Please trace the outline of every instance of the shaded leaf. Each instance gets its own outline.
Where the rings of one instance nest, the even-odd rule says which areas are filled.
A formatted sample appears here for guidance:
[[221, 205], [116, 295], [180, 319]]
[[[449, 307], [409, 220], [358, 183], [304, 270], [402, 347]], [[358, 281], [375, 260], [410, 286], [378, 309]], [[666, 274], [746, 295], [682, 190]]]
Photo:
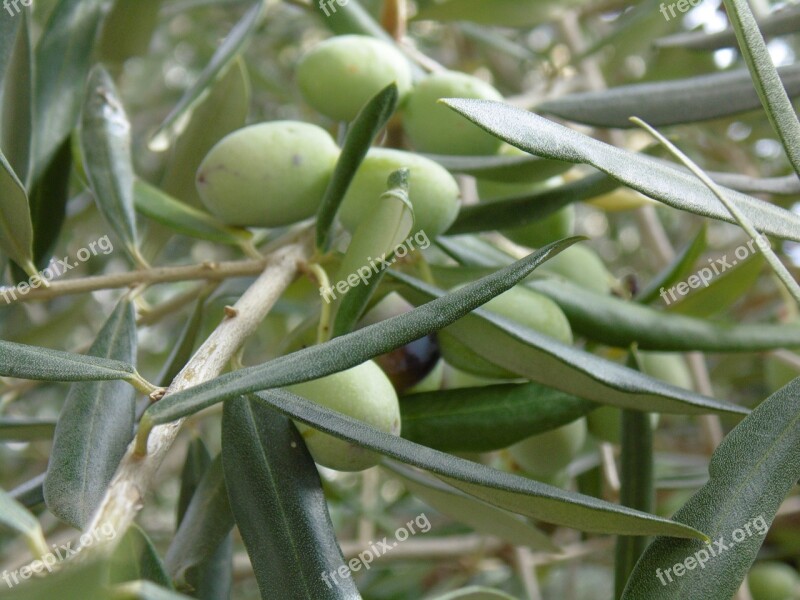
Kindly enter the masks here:
[[[44, 489], [47, 506], [57, 517], [79, 529], [84, 529], [101, 501], [133, 434], [136, 391], [123, 381], [92, 381], [73, 384], [62, 408], [56, 428]], [[136, 360], [136, 326], [133, 306], [124, 298], [117, 306], [99, 333], [89, 352], [95, 356], [132, 363]]]
[[[592, 165], [628, 186], [652, 198], [678, 209], [731, 223], [735, 221], [710, 190], [693, 175], [643, 155], [629, 152], [595, 140], [529, 112], [497, 102], [477, 100], [449, 99], [443, 102], [489, 132], [530, 153], [550, 158]], [[741, 193], [726, 189], [726, 195], [761, 232], [800, 242], [800, 216]]]
[[31, 277], [37, 272], [33, 262], [32, 246], [33, 240], [33, 233], [30, 210], [27, 195], [24, 187], [1, 151], [0, 152], [0, 249]]
[[223, 409], [222, 450], [225, 478], [236, 522], [248, 552], [262, 596], [311, 600], [361, 598], [350, 576], [328, 582], [323, 577], [346, 566], [334, 532], [318, 472], [300, 434], [289, 419], [270, 409], [252, 397], [241, 397], [226, 402]]
[[505, 156], [501, 155], [485, 156], [457, 156], [435, 155], [425, 154], [426, 157], [436, 162], [451, 172], [467, 174], [481, 179], [506, 183], [511, 182], [536, 182], [545, 180], [558, 175], [572, 168], [572, 164], [562, 161], [546, 159], [534, 156]]
[[115, 0], [113, 5], [103, 24], [98, 46], [102, 61], [122, 63], [129, 58], [146, 54], [155, 29], [158, 23], [158, 16], [163, 0]]
[[10, 496], [7, 492], [0, 488], [0, 525], [24, 536], [29, 547], [35, 555], [40, 556], [48, 552], [48, 546], [39, 523], [35, 516]]
[[55, 429], [56, 423], [55, 419], [30, 418], [0, 418], [0, 441], [6, 442], [10, 441], [17, 442], [23, 442], [47, 439], [51, 439]]
[[140, 580], [147, 580], [172, 590], [172, 583], [151, 540], [147, 535], [135, 522], [129, 527], [120, 541], [116, 545], [110, 560], [110, 583], [117, 583]]
[[663, 287], [669, 287], [673, 284], [684, 280], [694, 272], [694, 266], [707, 247], [706, 235], [708, 229], [704, 223], [699, 232], [687, 246], [659, 273], [636, 295], [635, 300], [641, 303], [650, 303], [658, 298], [659, 290]]
[[30, 167], [31, 151], [33, 88], [33, 71], [30, 21], [27, 10], [18, 15], [21, 22], [14, 47], [10, 57], [6, 78], [2, 87], [2, 112], [0, 116], [0, 147], [17, 175], [27, 190]]
[[111, 600], [192, 600], [192, 597], [161, 587], [150, 581], [139, 581], [121, 584], [114, 587], [110, 596]]
[[[800, 377], [768, 398], [728, 434], [712, 456], [709, 466], [710, 480], [675, 514], [674, 519], [703, 529], [715, 542], [713, 546], [659, 538], [650, 545], [636, 566], [626, 588], [624, 599], [650, 599], [707, 598], [711, 600], [727, 600], [735, 594], [757, 554], [767, 530], [783, 500], [800, 477], [800, 426]], [[664, 584], [659, 581], [657, 568], [663, 573], [664, 569], [685, 561], [689, 557], [707, 559], [703, 568], [686, 569], [682, 575]]]

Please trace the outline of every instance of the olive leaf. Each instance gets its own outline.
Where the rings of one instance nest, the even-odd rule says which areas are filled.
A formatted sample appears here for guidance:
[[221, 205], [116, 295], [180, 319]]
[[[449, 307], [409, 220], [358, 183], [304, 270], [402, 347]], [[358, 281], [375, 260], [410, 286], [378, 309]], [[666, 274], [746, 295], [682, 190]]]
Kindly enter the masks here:
[[[494, 135], [523, 150], [544, 157], [591, 165], [631, 188], [677, 209], [728, 222], [735, 223], [734, 219], [708, 188], [693, 175], [647, 156], [626, 151], [593, 139], [529, 112], [499, 102], [461, 99], [449, 99], [441, 101]], [[725, 190], [726, 195], [761, 232], [794, 241], [800, 241], [800, 216], [786, 210], [738, 192]]]
[[87, 93], [82, 115], [80, 144], [84, 160], [84, 168], [98, 207], [100, 211], [116, 233], [124, 242], [126, 249], [135, 263], [140, 266], [148, 266], [138, 250], [134, 198], [134, 175], [131, 152], [131, 127], [111, 76], [101, 65], [91, 71], [87, 85]]
[[268, 3], [261, 0], [256, 0], [247, 12], [234, 27], [219, 46], [214, 54], [195, 82], [183, 95], [151, 137], [150, 145], [153, 149], [166, 147], [169, 138], [176, 133], [175, 129], [186, 113], [194, 108], [214, 82], [231, 62], [235, 60], [252, 38], [263, 21]]
[[102, 18], [105, 2], [101, 0], [89, 0], [78, 2], [74, 0], [59, 0], [49, 16], [35, 51], [35, 73], [34, 134], [33, 138], [34, 160], [32, 181], [36, 182], [50, 163], [57, 150], [69, 136], [77, 121], [85, 91], [84, 85], [91, 66], [91, 56], [97, 32]]
[[418, 472], [390, 461], [384, 461], [384, 466], [402, 481], [407, 490], [416, 497], [436, 510], [470, 527], [476, 532], [501, 539], [517, 546], [526, 546], [536, 550], [551, 553], [560, 553], [560, 548], [553, 543], [547, 535], [527, 521], [518, 516], [471, 497], [435, 479], [423, 476]]
[[53, 419], [37, 418], [0, 418], [0, 441], [24, 442], [45, 439], [51, 439], [57, 422]]
[[7, 67], [10, 61], [17, 36], [17, 29], [21, 20], [13, 17], [15, 16], [3, 12], [0, 16], [0, 83], [4, 83]]
[[479, 586], [470, 586], [447, 593], [441, 596], [437, 596], [431, 600], [515, 600], [514, 597], [507, 594], [501, 591]]
[[486, 452], [504, 448], [525, 438], [566, 424], [590, 412], [598, 406], [594, 403], [533, 382], [521, 384], [512, 383], [437, 391], [407, 395], [401, 399], [402, 433], [404, 438], [429, 447], [448, 452]]
[[427, 158], [436, 162], [451, 172], [467, 174], [480, 179], [501, 182], [536, 182], [545, 180], [558, 175], [573, 167], [569, 162], [548, 159], [532, 156], [458, 156], [423, 154]]
[[347, 566], [336, 539], [318, 472], [302, 437], [290, 420], [251, 397], [239, 397], [224, 403], [222, 431], [222, 454], [225, 478], [234, 515], [249, 555], [262, 596], [312, 600], [361, 598], [351, 577], [339, 578], [330, 583], [325, 577]]
[[[712, 456], [709, 466], [710, 479], [674, 516], [675, 520], [701, 528], [714, 541], [714, 545], [659, 538], [651, 544], [637, 564], [625, 589], [624, 600], [652, 599], [705, 598], [712, 600], [727, 600], [735, 594], [762, 544], [764, 536], [783, 500], [800, 477], [800, 457], [797, 450], [800, 445], [800, 378], [797, 378], [764, 401], [728, 434]], [[664, 571], [680, 563], [688, 564], [690, 557], [695, 566], [676, 577], [666, 575]], [[701, 569], [697, 567], [701, 558], [704, 562]]]
[[[740, 50], [751, 74], [753, 82], [772, 126], [777, 134], [796, 173], [800, 176], [800, 123], [787, 93], [794, 95], [790, 85], [785, 89], [750, 8], [745, 0], [723, 0], [725, 8], [738, 42]], [[797, 69], [800, 74], [800, 64]]]
[[660, 530], [664, 535], [705, 539], [703, 534], [679, 523], [623, 507], [595, 498], [564, 490], [530, 479], [511, 474], [431, 449], [379, 430], [363, 422], [341, 414], [284, 390], [273, 389], [254, 395], [275, 410], [322, 432], [369, 449], [406, 464], [429, 471], [450, 485], [474, 497], [500, 508], [539, 520], [589, 532], [637, 535], [653, 535]]
[[375, 138], [386, 125], [397, 108], [399, 97], [397, 85], [392, 83], [374, 96], [360, 111], [348, 129], [340, 155], [317, 212], [316, 223], [316, 247], [322, 251], [327, 251], [329, 245], [331, 230], [337, 213], [349, 186]]
[[[5, 82], [2, 88], [2, 101], [0, 112], [0, 145], [8, 161], [27, 190], [28, 187], [32, 154], [31, 149], [32, 121], [33, 65], [30, 19], [26, 10], [20, 16], [20, 26], [8, 65]], [[0, 81], [3, 76], [0, 71]]]
[[[682, 414], [725, 413], [744, 415], [747, 410], [730, 403], [713, 399], [670, 385], [587, 352], [563, 343], [509, 319], [483, 309], [476, 309], [448, 327], [447, 332], [478, 355], [493, 364], [536, 382], [591, 401], [636, 410]], [[401, 294], [411, 303], [417, 305], [446, 297], [445, 292], [401, 273], [392, 272], [390, 276], [405, 284]]]
[[33, 231], [30, 210], [27, 196], [25, 189], [0, 149], [0, 249], [30, 276], [36, 275], [37, 271], [33, 263], [32, 245], [33, 241]]
[[497, 295], [511, 288], [547, 259], [573, 244], [578, 238], [572, 238], [551, 244], [506, 268], [422, 307], [317, 345], [275, 359], [258, 366], [245, 368], [216, 378], [183, 391], [168, 395], [150, 407], [142, 417], [137, 444], [139, 453], [146, 448], [146, 439], [152, 426], [191, 414], [225, 399], [260, 390], [312, 380], [353, 367], [369, 359], [397, 348], [446, 326]]
[[162, 0], [115, 0], [111, 9], [104, 21], [98, 43], [99, 53], [102, 61], [121, 64], [129, 58], [146, 54], [155, 29], [158, 23], [158, 17], [162, 4]]
[[[60, 519], [80, 529], [88, 523], [101, 500], [133, 435], [136, 391], [123, 381], [90, 381], [73, 384], [65, 401], [56, 428], [44, 488], [48, 509]], [[89, 351], [94, 356], [132, 363], [136, 360], [136, 326], [133, 305], [124, 298], [117, 306], [97, 336]]]
[[192, 600], [192, 597], [162, 587], [150, 581], [142, 581], [130, 582], [114, 586], [108, 596], [112, 600]]
[[561, 17], [572, 7], [581, 5], [588, 0], [568, 0], [564, 1], [548, 0], [541, 0], [534, 3], [519, 2], [518, 0], [445, 0], [441, 2], [430, 4], [424, 8], [415, 16], [415, 20], [458, 21], [468, 21], [481, 24], [511, 27], [528, 27], [555, 20]]
[[676, 283], [687, 279], [689, 275], [693, 274], [696, 263], [707, 247], [707, 225], [702, 223], [700, 230], [690, 243], [667, 265], [636, 294], [635, 301], [642, 303], [649, 303], [657, 300], [660, 288], [667, 288]]
[[[571, 94], [537, 105], [536, 110], [572, 121], [600, 127], [629, 128], [633, 126], [628, 118], [636, 116], [654, 126], [664, 126], [702, 121], [730, 116], [759, 108], [761, 104], [747, 68], [682, 79], [626, 85], [602, 91]], [[791, 65], [778, 70], [781, 79], [791, 97], [800, 96], [800, 65]]]
[[[800, 326], [781, 324], [727, 324], [674, 314], [591, 291], [563, 279], [551, 278], [539, 278], [524, 283], [527, 287], [552, 299], [563, 310], [575, 332], [608, 345], [626, 348], [635, 343], [640, 349], [669, 351], [748, 352], [785, 347], [800, 347]], [[440, 238], [436, 243], [462, 264], [484, 266], [501, 266], [509, 264], [513, 258], [483, 241], [470, 239]]]
[[10, 496], [26, 508], [33, 508], [44, 504], [43, 487], [43, 483], [46, 473], [42, 473], [22, 483], [8, 493]]
[[23, 535], [32, 553], [37, 556], [42, 556], [48, 552], [48, 546], [39, 523], [35, 516], [10, 496], [8, 492], [0, 488], [0, 526], [4, 527]]
[[118, 583], [139, 580], [148, 580], [166, 588], [172, 589], [172, 583], [158, 554], [150, 538], [135, 522], [127, 530], [115, 547], [110, 559], [110, 571], [109, 578], [111, 583]]

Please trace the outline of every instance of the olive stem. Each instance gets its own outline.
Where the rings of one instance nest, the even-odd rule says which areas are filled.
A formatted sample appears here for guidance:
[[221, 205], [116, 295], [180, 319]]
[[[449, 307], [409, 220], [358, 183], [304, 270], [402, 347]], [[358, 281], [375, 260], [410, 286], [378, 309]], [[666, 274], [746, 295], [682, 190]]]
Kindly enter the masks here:
[[[11, 304], [47, 300], [58, 297], [109, 289], [119, 289], [133, 286], [195, 280], [219, 281], [224, 279], [259, 274], [267, 264], [267, 259], [263, 257], [259, 259], [221, 262], [208, 262], [192, 265], [173, 267], [161, 267], [61, 281], [51, 282], [49, 288], [30, 289], [27, 294], [6, 294], [11, 297], [6, 303]], [[0, 292], [7, 289], [0, 287]]]
[[[323, 300], [321, 308], [319, 324], [317, 330], [317, 343], [320, 344], [330, 340], [331, 332], [332, 307], [330, 302]], [[331, 288], [329, 279], [326, 272], [323, 267], [317, 263], [311, 263], [307, 265], [307, 269], [315, 278], [321, 289], [327, 289]]]
[[[194, 386], [217, 376], [224, 370], [244, 342], [256, 329], [286, 289], [295, 279], [303, 263], [310, 257], [312, 250], [312, 235], [308, 232], [295, 242], [288, 243], [265, 258], [261, 265], [263, 271], [233, 306], [234, 316], [225, 317], [172, 382], [165, 395]], [[128, 448], [98, 508], [83, 531], [88, 532], [108, 526], [119, 534], [105, 544], [85, 548], [89, 552], [111, 552], [140, 510], [155, 474], [180, 431], [184, 419], [161, 425], [154, 425], [145, 411], [136, 439]]]

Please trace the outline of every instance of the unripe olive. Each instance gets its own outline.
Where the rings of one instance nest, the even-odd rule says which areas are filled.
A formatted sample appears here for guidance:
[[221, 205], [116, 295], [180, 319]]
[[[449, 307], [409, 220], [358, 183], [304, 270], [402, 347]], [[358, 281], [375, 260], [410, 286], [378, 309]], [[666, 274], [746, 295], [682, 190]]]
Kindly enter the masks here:
[[798, 597], [797, 590], [800, 578], [794, 569], [783, 563], [771, 561], [764, 561], [753, 566], [748, 575], [748, 583], [750, 592], [754, 600], [791, 600]]
[[456, 218], [459, 208], [460, 190], [453, 176], [445, 169], [431, 160], [419, 155], [394, 149], [373, 148], [368, 153], [358, 170], [345, 196], [339, 214], [341, 221], [350, 232], [354, 231], [361, 219], [386, 189], [386, 182], [389, 175], [400, 168], [406, 167], [410, 170], [409, 189], [409, 198], [414, 209], [415, 231], [423, 231], [431, 239], [447, 230]]
[[294, 121], [274, 121], [246, 127], [229, 134], [212, 148], [199, 167], [196, 178], [197, 188], [206, 207], [228, 225], [260, 227], [281, 227], [313, 216], [319, 206], [339, 155], [339, 148], [328, 133], [315, 125]]
[[[693, 381], [685, 361], [681, 355], [672, 353], [652, 352], [639, 352], [642, 372], [646, 374], [676, 386], [691, 390], [693, 386]], [[621, 438], [621, 409], [611, 406], [603, 406], [593, 411], [587, 415], [589, 430], [596, 438], [619, 445]], [[651, 420], [652, 428], [656, 427], [659, 421], [659, 414], [651, 414]]]
[[602, 294], [609, 294], [611, 290], [611, 283], [612, 277], [600, 258], [592, 249], [581, 244], [577, 244], [569, 247], [544, 263], [540, 266], [540, 271], [559, 275], [581, 287]]
[[515, 462], [526, 472], [534, 477], [545, 478], [553, 477], [566, 468], [577, 455], [585, 443], [587, 430], [585, 418], [580, 418], [572, 422], [552, 430], [529, 437], [507, 448]]
[[[573, 235], [575, 223], [575, 207], [570, 204], [534, 222], [518, 227], [502, 230], [503, 234], [514, 242], [523, 246], [534, 248], [539, 248], [553, 242]], [[545, 190], [555, 184], [562, 181], [561, 177], [550, 180], [554, 183], [503, 183], [486, 180], [477, 180], [477, 188], [479, 199], [483, 202], [490, 202], [506, 198], [531, 194]], [[511, 146], [513, 150], [503, 151], [502, 154], [513, 156], [526, 154], [522, 151]]]
[[448, 107], [437, 102], [442, 98], [464, 98], [503, 101], [502, 95], [491, 85], [475, 77], [455, 71], [446, 71], [430, 75], [417, 84], [410, 94], [404, 111], [403, 122], [404, 128], [412, 144], [418, 151], [435, 154], [456, 155], [491, 155], [497, 152], [502, 142]]
[[396, 82], [401, 99], [411, 88], [412, 75], [408, 61], [400, 51], [389, 43], [369, 36], [353, 35], [344, 35], [331, 38], [319, 43], [303, 56], [297, 67], [296, 78], [301, 92], [308, 103], [322, 114], [339, 121], [352, 121], [367, 102], [390, 83]]
[[[573, 340], [571, 328], [567, 319], [560, 307], [550, 299], [529, 289], [517, 286], [488, 301], [483, 308], [498, 315], [514, 320], [524, 326], [540, 332], [567, 344], [571, 344]], [[498, 378], [518, 378], [518, 375], [494, 365], [477, 354], [452, 336], [446, 328], [438, 333], [441, 354], [449, 364], [464, 371], [485, 377]]]
[[[399, 436], [401, 423], [398, 399], [392, 384], [380, 368], [373, 361], [368, 361], [353, 368], [318, 379], [289, 386], [288, 390], [321, 405], [362, 421], [384, 432]], [[320, 432], [303, 424], [297, 425], [315, 462], [332, 469], [343, 471], [362, 471], [379, 463], [380, 456], [362, 447]]]

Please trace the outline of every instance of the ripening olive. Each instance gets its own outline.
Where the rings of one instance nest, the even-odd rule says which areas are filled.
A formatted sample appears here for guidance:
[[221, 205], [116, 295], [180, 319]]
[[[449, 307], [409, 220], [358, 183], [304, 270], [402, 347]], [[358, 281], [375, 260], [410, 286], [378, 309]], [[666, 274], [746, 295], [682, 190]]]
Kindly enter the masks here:
[[612, 277], [599, 257], [592, 249], [581, 244], [577, 244], [569, 247], [541, 265], [540, 271], [559, 275], [581, 287], [602, 294], [609, 294], [611, 290], [611, 283]]
[[[639, 352], [642, 372], [670, 384], [687, 389], [693, 389], [693, 380], [684, 359], [680, 354], [657, 352]], [[611, 406], [603, 406], [593, 411], [587, 415], [589, 430], [596, 438], [619, 445], [621, 438], [621, 409]], [[654, 429], [657, 425], [659, 420], [659, 414], [651, 414], [651, 422]]]
[[350, 232], [354, 231], [361, 219], [379, 199], [382, 193], [386, 191], [386, 183], [389, 175], [400, 168], [406, 167], [410, 170], [409, 189], [409, 198], [413, 206], [415, 221], [414, 230], [424, 232], [431, 239], [447, 230], [456, 218], [458, 212], [460, 191], [456, 182], [450, 173], [438, 164], [422, 156], [399, 150], [379, 148], [373, 148], [368, 153], [358, 170], [345, 196], [339, 214], [341, 221]]
[[572, 422], [552, 430], [529, 437], [507, 448], [515, 462], [527, 473], [538, 478], [549, 478], [556, 475], [569, 465], [571, 461], [575, 458], [585, 443], [587, 430], [585, 418], [580, 418]]
[[294, 223], [315, 215], [339, 155], [339, 149], [329, 134], [315, 125], [294, 121], [274, 121], [245, 127], [230, 134], [216, 144], [201, 163], [196, 176], [197, 189], [208, 210], [230, 225], [260, 227], [279, 227]]
[[415, 86], [410, 94], [404, 111], [403, 120], [404, 128], [414, 148], [420, 152], [450, 155], [491, 155], [497, 152], [502, 142], [448, 107], [437, 102], [442, 98], [464, 98], [503, 101], [502, 95], [491, 85], [475, 77], [454, 70], [429, 75]]
[[[573, 340], [570, 324], [560, 307], [550, 299], [526, 288], [517, 286], [494, 298], [485, 304], [484, 309], [515, 321], [524, 326], [549, 336], [570, 345]], [[464, 371], [485, 377], [500, 378], [518, 378], [519, 376], [491, 363], [477, 354], [452, 336], [446, 328], [438, 333], [441, 354], [449, 364]]]
[[[398, 399], [392, 384], [380, 368], [373, 361], [368, 361], [353, 368], [318, 379], [289, 386], [288, 390], [321, 405], [362, 421], [384, 432], [399, 436], [401, 423]], [[376, 465], [380, 461], [380, 456], [362, 447], [320, 432], [303, 424], [297, 424], [315, 462], [332, 469], [343, 471], [360, 471]]]
[[316, 45], [303, 56], [297, 67], [296, 78], [301, 92], [308, 103], [322, 114], [339, 121], [352, 121], [364, 105], [381, 90], [395, 81], [401, 98], [410, 90], [412, 77], [409, 63], [402, 53], [390, 43], [372, 37], [359, 35], [344, 35], [331, 38]]
[[797, 572], [787, 564], [771, 561], [764, 561], [753, 566], [748, 575], [748, 584], [753, 600], [792, 600], [798, 597], [798, 587], [800, 583], [800, 578]]

